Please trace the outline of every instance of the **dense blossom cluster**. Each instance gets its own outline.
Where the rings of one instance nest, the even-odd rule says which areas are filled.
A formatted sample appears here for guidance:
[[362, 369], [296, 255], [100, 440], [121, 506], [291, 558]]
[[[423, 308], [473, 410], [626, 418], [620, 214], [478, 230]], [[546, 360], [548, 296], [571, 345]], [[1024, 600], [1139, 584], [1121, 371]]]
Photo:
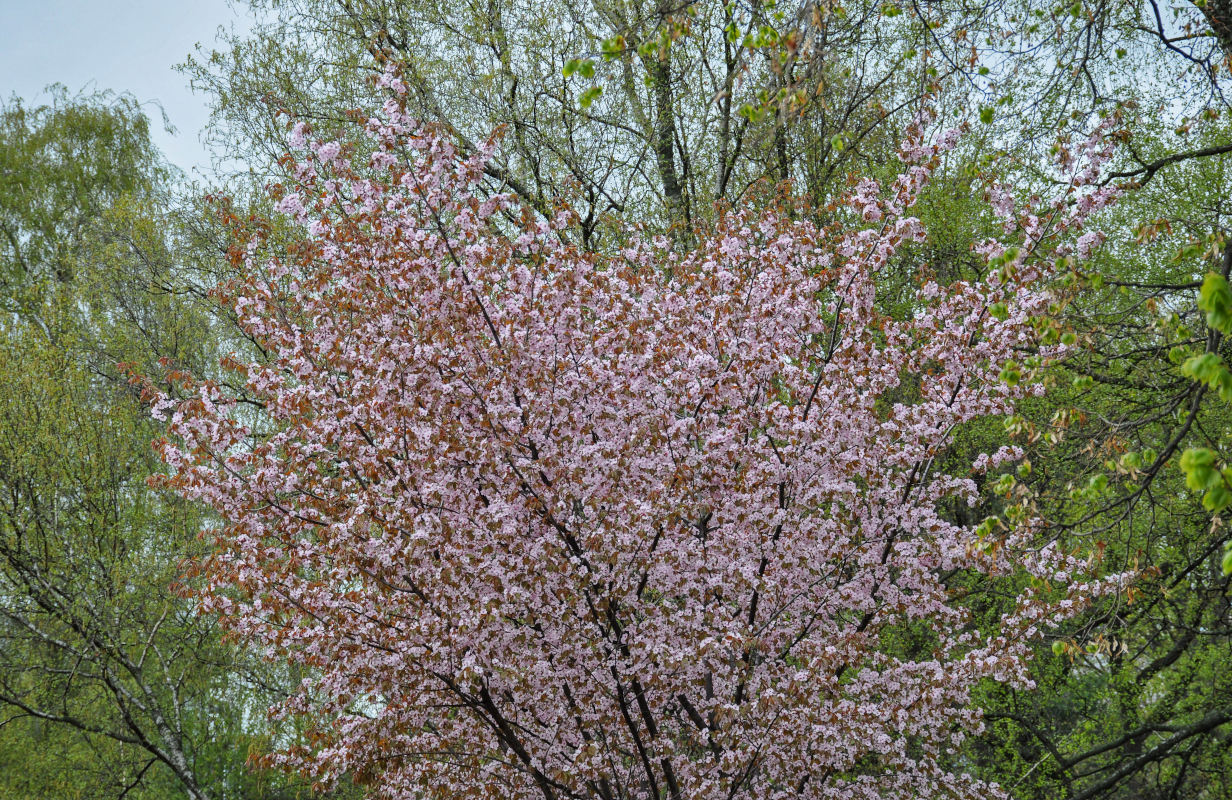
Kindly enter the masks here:
[[[245, 277], [225, 292], [245, 328], [269, 357], [249, 364], [230, 359], [239, 390], [185, 379], [186, 396], [153, 398], [170, 420], [167, 484], [214, 507], [223, 521], [203, 603], [272, 654], [310, 666], [302, 690], [279, 711], [313, 719], [314, 744], [272, 758], [323, 780], [358, 776], [387, 798], [894, 798], [998, 796], [954, 767], [953, 752], [981, 722], [969, 703], [972, 686], [987, 678], [1024, 685], [1030, 640], [1116, 581], [1079, 583], [1084, 563], [1051, 547], [1036, 547], [1027, 522], [988, 546], [940, 510], [978, 497], [973, 475], [1019, 457], [1011, 447], [947, 474], [939, 465], [958, 426], [1009, 411], [1030, 385], [998, 378], [1016, 352], [1037, 346], [1032, 322], [1051, 302], [1036, 264], [1050, 234], [1043, 225], [1017, 249], [992, 252], [1009, 265], [982, 282], [920, 283], [911, 313], [892, 318], [875, 303], [878, 271], [926, 233], [908, 211], [953, 133], [929, 145], [921, 122], [903, 145], [904, 174], [887, 188], [865, 180], [852, 192], [853, 225], [829, 230], [783, 213], [728, 213], [686, 253], [665, 240], [633, 238], [614, 254], [586, 252], [568, 242], [569, 213], [539, 221], [505, 198], [477, 194], [485, 153], [461, 160], [444, 140], [406, 117], [395, 100], [366, 125], [376, 150], [358, 171], [348, 150], [296, 134], [306, 153], [278, 209], [311, 232], [292, 252], [271, 258], [258, 236], [237, 258]], [[1026, 590], [994, 631], [975, 630], [947, 592], [942, 575], [1023, 570], [1052, 582], [1049, 598]]]

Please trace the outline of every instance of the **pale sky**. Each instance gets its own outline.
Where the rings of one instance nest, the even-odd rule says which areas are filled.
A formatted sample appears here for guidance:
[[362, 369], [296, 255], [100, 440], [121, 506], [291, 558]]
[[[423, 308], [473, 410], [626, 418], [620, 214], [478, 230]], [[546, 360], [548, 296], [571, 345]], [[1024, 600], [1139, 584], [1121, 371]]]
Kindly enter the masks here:
[[[234, 7], [225, 0], [0, 0], [0, 95], [6, 100], [15, 93], [29, 106], [37, 105], [45, 86], [59, 82], [72, 92], [108, 89], [132, 94], [143, 105], [151, 124], [154, 141], [170, 160], [191, 176], [194, 170], [209, 171], [209, 158], [198, 136], [208, 117], [205, 98], [190, 92], [186, 77], [173, 70], [199, 43], [207, 47], [213, 43], [219, 26], [247, 29], [248, 11], [242, 6]], [[177, 133], [174, 137], [163, 130], [162, 116], [154, 102], [161, 104]]]

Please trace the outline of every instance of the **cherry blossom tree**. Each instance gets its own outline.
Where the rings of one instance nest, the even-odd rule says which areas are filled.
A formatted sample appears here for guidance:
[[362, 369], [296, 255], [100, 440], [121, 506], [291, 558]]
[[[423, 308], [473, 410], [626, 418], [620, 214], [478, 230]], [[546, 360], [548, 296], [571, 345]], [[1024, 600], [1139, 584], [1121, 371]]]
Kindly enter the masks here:
[[[925, 116], [907, 133], [901, 175], [886, 187], [867, 179], [853, 186], [835, 225], [822, 228], [787, 209], [727, 211], [693, 248], [634, 232], [618, 253], [587, 252], [569, 243], [570, 211], [545, 220], [506, 197], [480, 197], [477, 187], [494, 142], [469, 159], [400, 110], [401, 81], [385, 76], [394, 98], [365, 125], [374, 149], [366, 159], [295, 127], [296, 186], [276, 189], [279, 211], [306, 231], [298, 245], [275, 254], [263, 226], [250, 226], [234, 256], [242, 278], [220, 291], [265, 357], [228, 360], [230, 385], [177, 376], [184, 390], [174, 398], [147, 388], [157, 414], [170, 416], [165, 484], [214, 508], [222, 520], [202, 602], [240, 635], [305, 668], [302, 690], [275, 713], [307, 718], [314, 746], [277, 753], [268, 759], [326, 782], [351, 775], [387, 798], [893, 798], [1002, 796], [963, 773], [956, 747], [982, 725], [969, 694], [985, 678], [1026, 687], [1030, 644], [1097, 594], [1117, 590], [1124, 578], [1094, 578], [1090, 560], [1043, 542], [1025, 504], [1008, 504], [1003, 519], [972, 528], [949, 519], [942, 506], [977, 500], [977, 478], [1022, 456], [1011, 445], [945, 471], [954, 431], [975, 420], [1012, 413], [1017, 400], [1040, 389], [1034, 372], [1063, 346], [1049, 344], [1053, 273], [1099, 244], [1088, 230], [1072, 255], [1065, 250], [1116, 191], [1096, 185], [1108, 151], [1101, 131], [1061, 160], [1069, 185], [1058, 199], [1017, 211], [1004, 191], [990, 197], [1007, 235], [976, 248], [990, 265], [987, 279], [943, 285], [921, 278], [911, 311], [891, 316], [877, 304], [878, 271], [927, 237], [909, 209], [958, 132], [931, 136]], [[976, 630], [951, 590], [954, 575], [1022, 575], [1030, 576], [994, 630]]]

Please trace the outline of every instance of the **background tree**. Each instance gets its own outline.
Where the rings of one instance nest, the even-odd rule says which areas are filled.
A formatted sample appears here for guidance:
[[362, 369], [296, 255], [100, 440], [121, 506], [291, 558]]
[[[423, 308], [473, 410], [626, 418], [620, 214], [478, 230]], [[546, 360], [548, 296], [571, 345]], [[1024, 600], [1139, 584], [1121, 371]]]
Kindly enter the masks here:
[[1123, 609], [1095, 609], [1055, 645], [1059, 654], [1041, 659], [1039, 698], [1003, 693], [991, 700], [996, 724], [979, 758], [1021, 797], [1223, 797], [1229, 792], [1227, 746], [1232, 711], [1226, 674], [1229, 642], [1229, 584], [1218, 563], [1228, 535], [1178, 469], [1178, 458], [1189, 447], [1207, 445], [1227, 423], [1223, 404], [1183, 365], [1189, 355], [1217, 356], [1225, 348], [1220, 332], [1206, 328], [1196, 291], [1206, 270], [1226, 271], [1227, 128], [1222, 60], [1226, 57], [1197, 7], [1188, 5], [1078, 4], [1069, 13], [1024, 7], [1022, 16], [1053, 36], [1042, 52], [1054, 53], [1077, 83], [1057, 72], [1019, 87], [1046, 86], [1036, 105], [1040, 122], [1116, 102], [1126, 113], [1124, 163], [1109, 176], [1132, 190], [1102, 222], [1111, 241], [1091, 267], [1072, 276], [1079, 290], [1066, 318], [1087, 350], [1069, 361], [1051, 398], [1016, 423], [1035, 469], [1022, 481], [1047, 499], [1043, 515], [1054, 521], [1058, 540], [1104, 547], [1113, 563], [1147, 565], [1157, 574], [1139, 603]]
[[216, 360], [215, 349], [225, 337], [200, 302], [188, 267], [219, 258], [199, 249], [201, 235], [171, 210], [170, 173], [148, 140], [148, 122], [131, 101], [106, 95], [72, 99], [58, 92], [50, 106], [29, 109], [14, 101], [0, 117], [0, 160], [5, 184], [0, 217], [8, 247], [0, 248], [0, 267], [7, 307], [0, 323], [0, 748], [0, 797], [276, 797], [299, 791], [296, 785], [252, 774], [245, 764], [249, 751], [270, 740], [262, 710], [279, 692], [286, 675], [223, 643], [217, 623], [175, 592], [189, 558], [203, 553], [198, 531], [210, 522], [203, 511], [145, 485], [159, 464], [149, 444], [161, 429], [149, 419], [118, 363], [204, 365]]
[[589, 243], [609, 218], [687, 228], [694, 219], [709, 219], [716, 202], [739, 203], [759, 179], [796, 179], [819, 203], [841, 187], [846, 172], [871, 160], [892, 160], [898, 136], [932, 79], [907, 67], [917, 25], [908, 16], [884, 14], [880, 3], [827, 4], [618, 2], [550, 3], [511, 2], [434, 4], [361, 0], [299, 0], [249, 4], [258, 20], [251, 33], [225, 37], [219, 48], [189, 60], [184, 69], [213, 99], [217, 139], [226, 153], [271, 166], [287, 147], [282, 108], [324, 130], [347, 130], [345, 111], [382, 102], [372, 88], [376, 55], [399, 62], [410, 86], [409, 106], [416, 116], [441, 123], [462, 152], [472, 152], [497, 128], [505, 129], [504, 146], [485, 167], [490, 189], [512, 191], [545, 216], [564, 198], [581, 213], [580, 235]]

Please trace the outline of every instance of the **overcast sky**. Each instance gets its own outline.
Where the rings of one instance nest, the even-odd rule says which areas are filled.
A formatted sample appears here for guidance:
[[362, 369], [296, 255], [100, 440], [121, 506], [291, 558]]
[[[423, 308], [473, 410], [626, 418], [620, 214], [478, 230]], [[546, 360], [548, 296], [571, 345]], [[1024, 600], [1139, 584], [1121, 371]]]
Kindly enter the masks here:
[[[152, 122], [154, 141], [172, 162], [188, 172], [208, 169], [209, 160], [198, 136], [209, 115], [203, 98], [190, 92], [186, 77], [172, 69], [199, 43], [209, 47], [219, 26], [246, 28], [247, 12], [222, 0], [0, 0], [0, 94], [6, 100], [15, 93], [29, 105], [36, 105], [45, 85], [62, 82], [72, 92], [110, 89], [131, 94], [143, 103]], [[172, 136], [163, 130], [162, 117], [154, 103], [160, 103], [178, 134]]]

